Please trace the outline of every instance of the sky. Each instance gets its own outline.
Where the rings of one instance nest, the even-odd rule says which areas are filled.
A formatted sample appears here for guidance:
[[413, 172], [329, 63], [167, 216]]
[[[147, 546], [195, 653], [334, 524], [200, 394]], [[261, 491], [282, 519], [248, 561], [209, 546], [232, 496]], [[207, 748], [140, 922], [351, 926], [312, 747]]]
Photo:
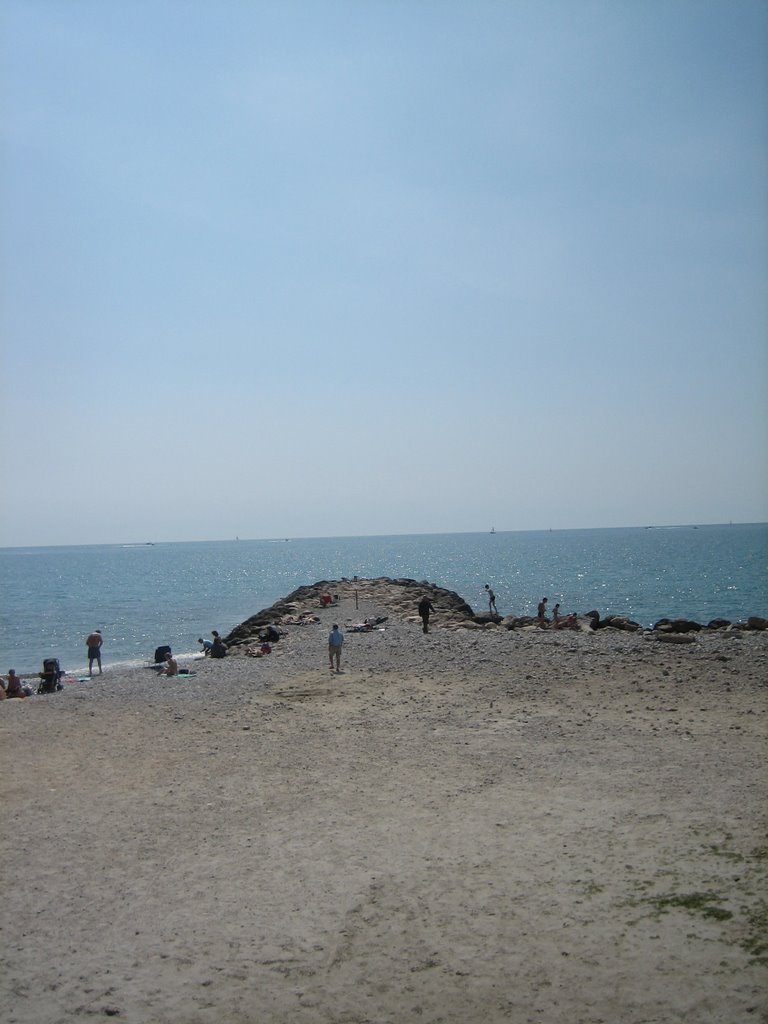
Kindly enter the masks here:
[[0, 0], [0, 481], [0, 546], [460, 532], [768, 521], [768, 3], [755, 0], [70, 0]]

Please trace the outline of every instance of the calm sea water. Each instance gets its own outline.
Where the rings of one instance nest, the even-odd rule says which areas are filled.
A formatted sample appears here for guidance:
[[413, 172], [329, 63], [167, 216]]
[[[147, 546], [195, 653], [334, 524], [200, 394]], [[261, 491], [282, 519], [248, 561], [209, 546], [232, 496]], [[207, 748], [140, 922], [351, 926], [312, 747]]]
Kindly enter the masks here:
[[104, 632], [103, 662], [147, 661], [157, 645], [169, 643], [178, 654], [197, 650], [197, 638], [216, 628], [222, 633], [302, 585], [345, 577], [407, 577], [432, 582], [459, 593], [478, 612], [486, 609], [482, 588], [487, 581], [495, 591], [499, 613], [532, 614], [541, 596], [560, 602], [564, 612], [597, 609], [602, 614], [624, 614], [648, 626], [661, 616], [693, 618], [704, 623], [717, 616], [735, 621], [752, 614], [768, 615], [768, 523], [727, 526], [674, 527], [346, 538], [0, 549], [0, 670], [38, 671], [44, 657], [55, 656], [68, 671], [79, 672], [86, 663], [84, 637], [95, 627]]

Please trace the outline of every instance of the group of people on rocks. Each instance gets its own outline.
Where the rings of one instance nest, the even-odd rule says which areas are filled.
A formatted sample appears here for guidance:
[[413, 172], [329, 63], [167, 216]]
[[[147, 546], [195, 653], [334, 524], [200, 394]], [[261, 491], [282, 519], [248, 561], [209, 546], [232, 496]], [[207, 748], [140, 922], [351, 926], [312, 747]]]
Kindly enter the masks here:
[[278, 642], [284, 633], [273, 623], [269, 623], [258, 635], [258, 643], [251, 644], [245, 648], [244, 653], [250, 657], [263, 657], [272, 653], [272, 645]]
[[[547, 615], [548, 598], [544, 596], [538, 603], [537, 610], [537, 624], [542, 628], [548, 628], [551, 624], [552, 628], [572, 628], [576, 626], [577, 618], [575, 612], [565, 616], [561, 615], [559, 602], [553, 606], [551, 620]], [[490, 616], [498, 617], [495, 594], [487, 582], [484, 587], [488, 602]]]
[[566, 616], [562, 616], [560, 612], [560, 603], [556, 603], [553, 608], [551, 620], [546, 617], [548, 599], [545, 595], [540, 601], [537, 608], [537, 621], [539, 626], [546, 629], [550, 624], [554, 628], [574, 628], [577, 623], [577, 617], [575, 613], [571, 613]]

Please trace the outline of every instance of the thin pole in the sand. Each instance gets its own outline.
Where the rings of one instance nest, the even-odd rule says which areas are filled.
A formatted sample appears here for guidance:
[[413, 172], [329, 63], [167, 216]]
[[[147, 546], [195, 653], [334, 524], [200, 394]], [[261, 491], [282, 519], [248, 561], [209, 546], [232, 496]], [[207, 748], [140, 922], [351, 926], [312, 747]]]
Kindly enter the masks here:
[[355, 596], [356, 610], [357, 610], [359, 606], [358, 603], [358, 592], [359, 591], [355, 590]]

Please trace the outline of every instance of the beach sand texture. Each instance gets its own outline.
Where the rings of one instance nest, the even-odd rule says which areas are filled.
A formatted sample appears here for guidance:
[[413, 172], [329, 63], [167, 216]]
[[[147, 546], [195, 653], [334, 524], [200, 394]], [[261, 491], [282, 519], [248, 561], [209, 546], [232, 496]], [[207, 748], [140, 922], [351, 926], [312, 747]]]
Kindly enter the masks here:
[[494, 1022], [644, 1024], [651, 1022], [766, 1022], [768, 943], [765, 730], [768, 634], [707, 635], [679, 647], [634, 634], [451, 629], [440, 625], [439, 609], [429, 636], [412, 617], [391, 617], [380, 631], [346, 635], [341, 676], [328, 672], [326, 637], [333, 620], [344, 625], [387, 610], [344, 598], [340, 607], [316, 611], [320, 624], [295, 628], [263, 659], [194, 660], [190, 677], [162, 681], [150, 669], [106, 673], [54, 696], [0, 703], [4, 808], [1, 1019], [8, 1024], [46, 1024], [113, 1017], [128, 1024]]

